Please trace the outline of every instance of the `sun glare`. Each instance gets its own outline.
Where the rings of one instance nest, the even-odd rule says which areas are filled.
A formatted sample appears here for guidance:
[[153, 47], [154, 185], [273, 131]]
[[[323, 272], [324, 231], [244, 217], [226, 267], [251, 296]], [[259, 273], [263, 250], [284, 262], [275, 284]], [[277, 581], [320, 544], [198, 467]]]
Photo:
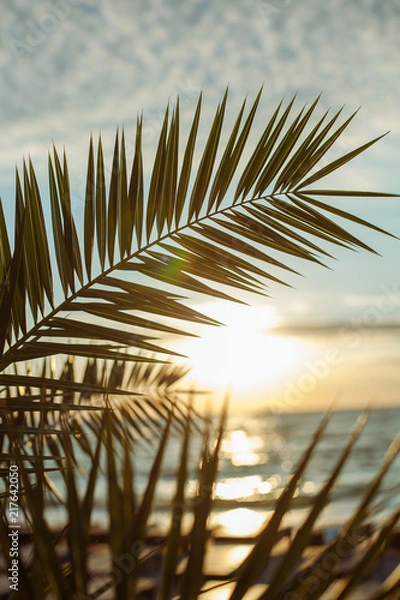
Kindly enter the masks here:
[[262, 438], [248, 437], [245, 431], [239, 430], [235, 430], [231, 432], [229, 437], [223, 441], [222, 450], [229, 454], [231, 462], [235, 466], [252, 466], [261, 462], [266, 463], [266, 457], [264, 454], [260, 454], [259, 451], [263, 446], [263, 442]]
[[216, 520], [218, 524], [222, 526], [229, 535], [237, 536], [254, 535], [258, 533], [260, 529], [264, 524], [265, 520], [265, 516], [264, 512], [260, 513], [250, 509], [242, 508], [239, 508], [230, 510], [218, 515]]
[[271, 330], [279, 322], [276, 313], [272, 307], [249, 307], [216, 302], [201, 308], [202, 312], [224, 323], [225, 327], [212, 329], [200, 338], [188, 340], [179, 343], [179, 351], [188, 356], [192, 366], [191, 379], [196, 386], [222, 394], [228, 389], [235, 395], [254, 394], [258, 392], [265, 392], [282, 382], [285, 377], [289, 375], [298, 362], [299, 351], [295, 340], [274, 335]]

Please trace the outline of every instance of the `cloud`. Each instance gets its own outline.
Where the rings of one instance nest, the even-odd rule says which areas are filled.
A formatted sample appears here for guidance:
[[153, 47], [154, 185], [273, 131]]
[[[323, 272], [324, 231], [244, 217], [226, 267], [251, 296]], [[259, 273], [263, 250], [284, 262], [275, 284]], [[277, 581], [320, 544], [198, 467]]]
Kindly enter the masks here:
[[12, 187], [14, 165], [30, 153], [45, 185], [46, 154], [53, 141], [60, 149], [65, 143], [70, 163], [70, 171], [78, 186], [85, 175], [89, 133], [102, 133], [107, 156], [111, 155], [116, 125], [125, 125], [129, 152], [132, 152], [136, 116], [143, 108], [145, 117], [144, 139], [145, 165], [150, 169], [166, 103], [180, 95], [182, 131], [187, 133], [200, 89], [205, 92], [200, 140], [205, 138], [217, 104], [229, 83], [230, 102], [227, 118], [228, 128], [246, 94], [251, 101], [264, 82], [264, 97], [259, 112], [258, 131], [280, 99], [298, 93], [298, 106], [313, 99], [323, 90], [319, 115], [329, 106], [335, 111], [345, 102], [347, 116], [362, 103], [363, 110], [332, 151], [332, 158], [392, 127], [393, 134], [355, 162], [342, 176], [340, 185], [396, 191], [396, 151], [400, 138], [399, 98], [400, 94], [400, 48], [398, 41], [400, 10], [397, 0], [323, 3], [313, 0], [245, 0], [241, 2], [198, 0], [141, 0], [135, 3], [125, 0], [43, 0], [33, 3], [28, 0], [19, 0], [3, 6], [0, 30], [0, 124], [2, 131], [0, 154], [1, 192]]
[[[150, 112], [164, 106], [169, 95], [176, 93], [179, 81], [192, 81], [194, 85], [205, 89], [207, 102], [213, 106], [228, 82], [233, 93], [241, 97], [248, 92], [254, 92], [264, 80], [267, 94], [272, 106], [279, 97], [298, 91], [300, 97], [308, 100], [323, 89], [326, 104], [338, 105], [346, 101], [352, 106], [365, 105], [372, 111], [380, 131], [390, 118], [390, 112], [395, 110], [399, 89], [400, 50], [397, 41], [400, 13], [396, 2], [377, 3], [365, 0], [356, 4], [340, 1], [325, 6], [314, 0], [307, 0], [302, 3], [252, 0], [243, 3], [167, 0], [131, 3], [126, 0], [104, 1], [84, 0], [51, 0], [34, 3], [25, 0], [3, 7], [0, 64], [7, 86], [2, 88], [1, 108], [9, 119], [38, 116], [44, 119], [48, 111], [62, 113], [66, 108], [73, 109], [78, 116], [85, 115], [90, 126], [97, 118], [100, 125], [114, 123], [120, 119], [132, 121], [136, 111], [145, 106]], [[385, 88], [384, 111], [377, 90]]]

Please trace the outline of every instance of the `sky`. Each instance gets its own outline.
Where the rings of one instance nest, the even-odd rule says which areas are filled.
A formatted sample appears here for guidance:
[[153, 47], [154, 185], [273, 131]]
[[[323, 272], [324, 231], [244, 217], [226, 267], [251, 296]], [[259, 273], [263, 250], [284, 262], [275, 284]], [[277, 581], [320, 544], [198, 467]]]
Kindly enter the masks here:
[[[10, 217], [12, 213], [15, 165], [21, 166], [22, 157], [32, 156], [42, 189], [46, 189], [47, 153], [53, 142], [60, 150], [65, 145], [70, 165], [75, 211], [81, 213], [89, 134], [101, 132], [109, 161], [116, 127], [124, 125], [130, 153], [137, 114], [144, 111], [144, 164], [149, 174], [164, 109], [179, 93], [183, 126], [190, 124], [199, 92], [203, 90], [203, 137], [227, 85], [229, 84], [228, 127], [244, 98], [254, 99], [261, 85], [265, 85], [258, 118], [268, 118], [282, 97], [288, 101], [296, 92], [299, 106], [322, 93], [318, 115], [331, 106], [332, 111], [344, 105], [346, 117], [361, 106], [361, 110], [334, 150], [337, 156], [389, 130], [390, 134], [329, 181], [334, 185], [396, 193], [400, 191], [399, 164], [400, 132], [400, 6], [397, 0], [336, 0], [325, 4], [317, 0], [222, 0], [215, 2], [204, 0], [95, 0], [16, 0], [1, 6], [0, 43], [0, 125], [1, 129], [0, 166], [0, 194]], [[399, 241], [366, 232], [363, 239], [372, 245], [382, 256], [337, 251], [333, 271], [303, 265], [304, 277], [291, 281], [296, 289], [273, 288], [266, 306], [255, 300], [256, 309], [275, 319], [259, 331], [274, 328], [284, 339], [293, 334], [293, 327], [302, 326], [302, 341], [311, 336], [319, 357], [338, 340], [343, 360], [329, 380], [330, 390], [343, 388], [335, 381], [350, 381], [360, 400], [373, 390], [384, 403], [398, 401], [400, 354], [397, 341], [400, 311]], [[346, 201], [345, 207], [400, 236], [400, 208], [398, 199]], [[341, 331], [368, 330], [374, 325], [375, 333], [361, 336], [362, 342], [349, 353], [350, 343], [339, 337]], [[364, 385], [363, 373], [373, 373], [370, 385]]]

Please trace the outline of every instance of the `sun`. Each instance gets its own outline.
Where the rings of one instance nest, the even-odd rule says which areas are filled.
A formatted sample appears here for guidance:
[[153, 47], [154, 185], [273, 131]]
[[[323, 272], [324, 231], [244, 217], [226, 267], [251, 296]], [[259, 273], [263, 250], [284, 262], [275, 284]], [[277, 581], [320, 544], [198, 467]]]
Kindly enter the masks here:
[[275, 310], [271, 307], [251, 307], [221, 302], [214, 302], [201, 307], [201, 311], [220, 321], [224, 322], [225, 326], [209, 330], [203, 337], [179, 342], [179, 351], [188, 357], [192, 368], [190, 376], [193, 383], [198, 387], [211, 390], [219, 395], [229, 389], [233, 395], [253, 395], [257, 392], [264, 392], [278, 384], [287, 376], [297, 364], [298, 352], [295, 339], [273, 335], [272, 328], [279, 323]]

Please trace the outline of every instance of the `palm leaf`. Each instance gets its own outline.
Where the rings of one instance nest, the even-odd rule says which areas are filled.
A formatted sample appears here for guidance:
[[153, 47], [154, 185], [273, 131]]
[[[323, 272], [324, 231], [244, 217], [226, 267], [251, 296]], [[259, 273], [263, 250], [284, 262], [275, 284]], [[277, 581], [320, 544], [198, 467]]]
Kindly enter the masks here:
[[[0, 386], [25, 385], [24, 376], [9, 372], [15, 363], [32, 361], [57, 354], [90, 357], [106, 361], [156, 362], [162, 354], [174, 355], [158, 337], [161, 333], [186, 334], [191, 332], [175, 327], [176, 318], [189, 323], [218, 324], [189, 306], [190, 299], [170, 290], [185, 288], [190, 294], [242, 301], [237, 291], [268, 295], [268, 284], [289, 283], [278, 272], [293, 271], [287, 263], [294, 257], [320, 264], [330, 256], [324, 244], [374, 251], [339, 223], [344, 220], [382, 233], [386, 232], [345, 211], [320, 201], [319, 197], [342, 200], [354, 195], [367, 198], [391, 195], [383, 193], [310, 188], [366, 150], [380, 138], [365, 143], [341, 157], [320, 167], [327, 153], [353, 119], [354, 115], [338, 125], [341, 110], [328, 121], [326, 115], [315, 120], [319, 99], [294, 113], [295, 97], [284, 107], [282, 102], [263, 126], [259, 140], [253, 149], [250, 140], [260, 102], [261, 90], [247, 112], [243, 102], [223, 150], [220, 146], [227, 106], [227, 91], [218, 107], [203, 147], [198, 142], [201, 107], [200, 95], [186, 144], [180, 152], [180, 104], [166, 109], [158, 142], [147, 199], [144, 195], [142, 147], [142, 117], [137, 120], [134, 155], [129, 178], [124, 133], [116, 133], [109, 186], [106, 181], [102, 138], [89, 144], [82, 241], [72, 206], [66, 153], [61, 161], [55, 147], [48, 163], [51, 222], [50, 238], [44, 216], [45, 207], [32, 163], [24, 164], [22, 176], [16, 171], [15, 235], [18, 245], [12, 254], [6, 221], [0, 208], [0, 277], [8, 282], [8, 294], [2, 293]], [[48, 376], [41, 385], [55, 391], [72, 385], [71, 381], [52, 382]]]
[[253, 549], [247, 558], [239, 568], [237, 580], [235, 587], [231, 596], [231, 600], [236, 600], [243, 597], [251, 585], [255, 583], [268, 563], [271, 552], [277, 540], [277, 535], [283, 519], [289, 509], [293, 496], [317, 445], [321, 439], [331, 416], [331, 411], [325, 415], [318, 428], [314, 433], [312, 441], [304, 453], [289, 482], [279, 499], [270, 520], [261, 532]]
[[189, 446], [191, 434], [191, 406], [189, 405], [187, 421], [182, 443], [182, 447], [178, 469], [176, 491], [173, 503], [173, 509], [171, 515], [171, 523], [168, 535], [168, 540], [163, 563], [163, 567], [159, 594], [160, 600], [167, 600], [171, 595], [173, 588], [175, 576], [180, 555], [180, 550], [182, 538], [182, 520], [184, 515], [185, 505], [185, 487], [188, 471]]
[[[326, 563], [326, 557], [333, 554], [339, 558], [347, 555], [355, 546], [354, 539], [359, 540], [359, 530], [363, 522], [370, 512], [372, 503], [390, 467], [398, 455], [400, 448], [400, 438], [396, 438], [389, 447], [381, 467], [367, 489], [352, 517], [343, 526], [337, 538], [325, 547], [320, 555], [306, 567], [300, 569], [296, 575], [294, 581], [287, 581], [281, 593], [293, 593], [306, 596], [311, 600], [317, 600], [322, 596], [334, 579], [334, 571], [328, 572], [325, 567]], [[317, 578], [319, 584], [315, 585]], [[323, 573], [322, 577], [318, 576]]]
[[203, 565], [205, 556], [208, 537], [207, 525], [210, 514], [222, 440], [226, 421], [229, 398], [227, 395], [222, 408], [214, 448], [210, 451], [210, 420], [207, 421], [203, 439], [202, 454], [198, 477], [198, 487], [194, 502], [194, 519], [189, 538], [190, 548], [186, 567], [181, 584], [180, 600], [191, 600], [198, 597], [199, 592], [204, 582]]
[[400, 518], [400, 509], [396, 509], [390, 516], [382, 526], [367, 550], [358, 563], [357, 566], [345, 582], [341, 591], [337, 596], [337, 600], [342, 600], [349, 597], [350, 594], [365, 577], [369, 572], [382, 554], [385, 548], [388, 544], [392, 533]]
[[309, 541], [310, 536], [317, 519], [320, 515], [328, 502], [330, 493], [337, 480], [339, 475], [351, 453], [353, 447], [366, 423], [366, 419], [362, 416], [357, 424], [355, 429], [341, 455], [332, 470], [325, 484], [316, 498], [312, 509], [303, 523], [296, 533], [292, 541], [289, 549], [285, 556], [285, 560], [276, 570], [265, 593], [258, 600], [270, 600], [281, 596], [281, 589], [290, 577], [303, 552]]

